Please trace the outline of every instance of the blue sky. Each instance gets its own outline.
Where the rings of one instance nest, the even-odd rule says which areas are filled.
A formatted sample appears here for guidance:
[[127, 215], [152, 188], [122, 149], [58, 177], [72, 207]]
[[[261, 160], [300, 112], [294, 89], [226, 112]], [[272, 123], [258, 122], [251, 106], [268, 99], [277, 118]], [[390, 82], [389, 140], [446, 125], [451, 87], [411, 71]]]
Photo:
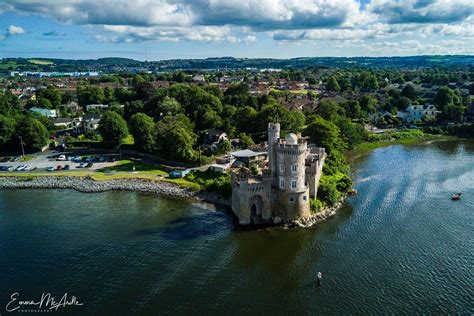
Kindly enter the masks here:
[[84, 59], [115, 56], [146, 60], [181, 58], [199, 58], [223, 56], [288, 58], [306, 56], [394, 56], [440, 54], [474, 54], [474, 0], [374, 0], [361, 2], [356, 0], [139, 0], [131, 1], [109, 0], [1, 0], [0, 5], [0, 57], [39, 57]]

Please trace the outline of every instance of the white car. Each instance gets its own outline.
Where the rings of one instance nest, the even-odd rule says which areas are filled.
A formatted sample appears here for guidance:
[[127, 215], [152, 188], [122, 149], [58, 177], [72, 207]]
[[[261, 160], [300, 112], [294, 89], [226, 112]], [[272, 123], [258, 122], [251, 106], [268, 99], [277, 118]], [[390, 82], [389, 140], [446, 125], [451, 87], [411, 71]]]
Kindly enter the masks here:
[[24, 170], [26, 167], [26, 165], [20, 165], [16, 167], [15, 170], [16, 171], [24, 171]]
[[67, 155], [62, 155], [58, 156], [56, 160], [59, 161], [67, 161], [68, 160], [66, 156]]
[[24, 171], [31, 171], [35, 169], [33, 166], [29, 165], [25, 165]]
[[49, 166], [45, 169], [47, 170], [45, 171], [52, 172], [55, 170], [53, 166]]

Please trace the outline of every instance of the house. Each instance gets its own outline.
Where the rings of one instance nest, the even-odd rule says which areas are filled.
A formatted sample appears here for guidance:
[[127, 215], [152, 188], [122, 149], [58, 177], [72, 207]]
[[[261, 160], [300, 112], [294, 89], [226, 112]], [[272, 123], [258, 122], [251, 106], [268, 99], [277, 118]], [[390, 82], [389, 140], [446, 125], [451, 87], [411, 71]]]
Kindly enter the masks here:
[[106, 110], [109, 106], [110, 105], [98, 104], [88, 104], [90, 105], [86, 105], [86, 110], [89, 111], [93, 110], [97, 110], [97, 109], [102, 111]]
[[89, 113], [83, 116], [83, 129], [84, 133], [86, 133], [90, 131], [96, 131], [99, 126], [100, 121], [101, 117], [101, 114]]
[[75, 113], [80, 112], [82, 111], [82, 107], [77, 104], [79, 103], [72, 101], [71, 101], [64, 105], [63, 105], [65, 108], [70, 110], [71, 112]]
[[58, 116], [57, 111], [58, 110], [53, 109], [53, 110], [42, 108], [37, 107], [33, 107], [29, 110], [32, 112], [34, 112], [47, 117], [54, 118]]
[[208, 167], [208, 170], [220, 173], [226, 173], [227, 168], [228, 170], [228, 165], [213, 164]]
[[236, 162], [236, 166], [239, 162], [243, 164], [248, 167], [253, 164], [259, 164], [259, 162], [264, 161], [267, 157], [267, 152], [257, 152], [248, 149], [237, 151], [231, 153], [231, 157], [233, 157], [237, 163]]
[[212, 129], [208, 129], [205, 136], [204, 140], [203, 147], [212, 151], [216, 151], [218, 149], [219, 143], [223, 141], [228, 140], [228, 135], [224, 132], [220, 130]]
[[192, 77], [192, 81], [195, 82], [204, 83], [206, 81], [204, 75], [203, 75], [200, 74], [196, 75]]
[[76, 117], [78, 118], [73, 118], [71, 124], [72, 129], [73, 127], [73, 133], [78, 134], [80, 134], [84, 132], [83, 125], [83, 118], [81, 117]]
[[55, 127], [71, 128], [72, 126], [72, 121], [74, 121], [70, 118], [69, 118], [58, 117], [53, 120], [52, 121], [53, 125], [57, 126]]
[[406, 123], [419, 122], [423, 120], [434, 120], [439, 112], [434, 105], [409, 105], [405, 110], [397, 112], [397, 116], [404, 122]]

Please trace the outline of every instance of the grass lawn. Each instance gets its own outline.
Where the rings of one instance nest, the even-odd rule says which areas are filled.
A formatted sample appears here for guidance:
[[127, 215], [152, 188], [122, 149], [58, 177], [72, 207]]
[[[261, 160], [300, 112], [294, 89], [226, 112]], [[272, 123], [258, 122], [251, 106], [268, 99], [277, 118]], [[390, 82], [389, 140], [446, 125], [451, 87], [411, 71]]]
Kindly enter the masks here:
[[8, 61], [9, 62], [1, 61], [0, 62], [0, 70], [3, 70], [16, 69], [18, 65], [16, 62]]
[[156, 176], [168, 176], [168, 173], [152, 165], [141, 162], [136, 162], [129, 160], [120, 160], [115, 166], [99, 169], [99, 172], [105, 173], [118, 172], [134, 172], [133, 167], [135, 167], [135, 171], [137, 171], [141, 174], [144, 174]]

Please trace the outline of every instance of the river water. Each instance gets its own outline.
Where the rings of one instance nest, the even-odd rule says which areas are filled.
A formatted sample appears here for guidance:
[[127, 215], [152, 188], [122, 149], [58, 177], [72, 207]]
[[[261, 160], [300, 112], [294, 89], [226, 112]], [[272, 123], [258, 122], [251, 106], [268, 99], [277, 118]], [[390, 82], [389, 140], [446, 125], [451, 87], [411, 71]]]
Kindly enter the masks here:
[[[289, 231], [274, 229], [247, 232], [233, 230], [231, 217], [224, 211], [205, 204], [126, 192], [87, 194], [66, 190], [16, 190], [0, 191], [0, 314], [5, 314], [5, 307], [13, 293], [18, 292], [21, 299], [38, 300], [44, 291], [59, 298], [66, 293], [76, 296], [83, 305], [60, 307], [57, 313], [82, 315], [189, 314], [287, 314], [474, 313], [474, 142], [450, 141], [406, 146], [393, 146], [377, 149], [365, 156], [353, 158], [354, 180], [358, 195], [349, 199], [348, 204], [340, 214], [315, 228]], [[450, 200], [451, 193], [463, 191], [463, 200], [454, 202]], [[315, 281], [318, 271], [323, 273], [322, 285], [317, 288]]]

